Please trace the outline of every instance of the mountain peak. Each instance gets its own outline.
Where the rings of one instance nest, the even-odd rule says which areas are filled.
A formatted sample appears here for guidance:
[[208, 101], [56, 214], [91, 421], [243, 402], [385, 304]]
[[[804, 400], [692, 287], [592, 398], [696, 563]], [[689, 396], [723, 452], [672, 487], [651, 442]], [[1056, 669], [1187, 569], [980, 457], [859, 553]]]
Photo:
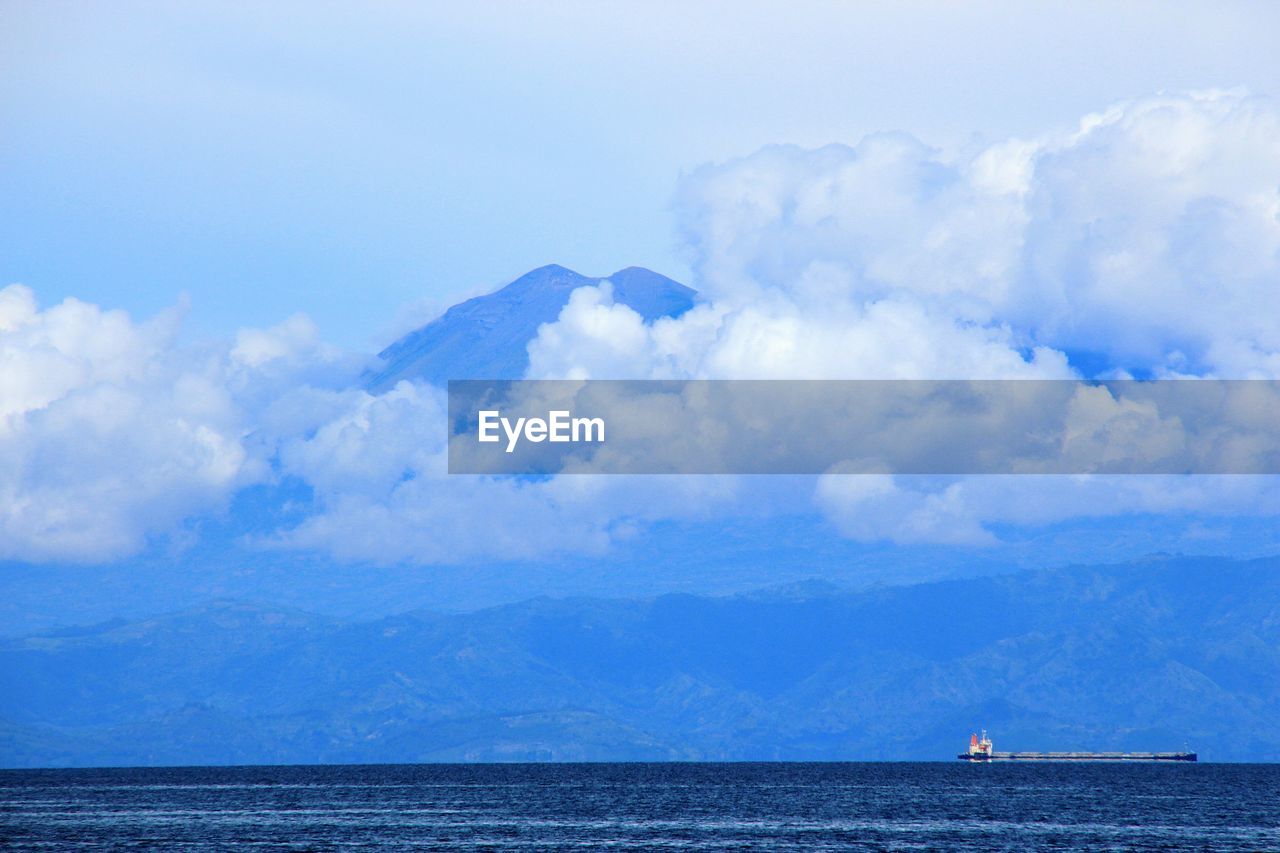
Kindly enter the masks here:
[[[498, 290], [454, 305], [437, 319], [394, 342], [379, 354], [383, 367], [365, 374], [364, 385], [375, 394], [385, 391], [403, 379], [422, 380], [437, 384], [461, 378], [497, 379], [521, 377], [528, 365], [527, 347], [540, 325], [555, 321], [577, 287], [599, 285], [607, 278], [585, 276], [558, 264], [548, 264], [524, 274]], [[643, 267], [629, 266], [607, 277], [613, 286], [613, 301], [631, 307], [649, 322], [662, 317], [678, 316], [692, 307], [695, 291], [671, 279]]]
[[550, 263], [545, 265], [538, 267], [525, 274], [522, 278], [544, 275], [562, 275], [581, 276], [577, 272], [556, 263]]
[[667, 277], [646, 268], [637, 266], [629, 266], [619, 270], [606, 278], [612, 280], [620, 278], [627, 279], [646, 279], [666, 281], [673, 281]]

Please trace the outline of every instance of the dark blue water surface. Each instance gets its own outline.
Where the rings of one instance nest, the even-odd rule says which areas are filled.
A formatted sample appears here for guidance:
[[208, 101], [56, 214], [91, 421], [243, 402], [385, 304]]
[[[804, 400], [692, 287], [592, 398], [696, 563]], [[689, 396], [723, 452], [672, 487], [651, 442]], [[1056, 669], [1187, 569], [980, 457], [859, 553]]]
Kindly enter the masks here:
[[348, 766], [0, 771], [0, 845], [15, 849], [102, 847], [331, 849], [341, 847], [435, 848], [473, 846], [487, 849], [576, 847], [782, 849], [1196, 849], [1239, 850], [1280, 849], [1280, 765], [975, 765], [939, 763], [765, 763], [757, 764], [593, 764]]

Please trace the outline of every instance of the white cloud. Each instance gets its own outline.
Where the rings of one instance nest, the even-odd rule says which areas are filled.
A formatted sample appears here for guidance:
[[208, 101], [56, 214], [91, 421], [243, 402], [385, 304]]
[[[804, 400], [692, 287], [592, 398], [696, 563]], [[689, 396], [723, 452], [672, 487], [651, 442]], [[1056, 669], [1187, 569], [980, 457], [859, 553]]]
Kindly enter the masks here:
[[[1217, 91], [1143, 98], [1086, 117], [1069, 133], [1003, 141], [962, 156], [947, 156], [903, 134], [872, 135], [853, 147], [770, 147], [741, 159], [695, 171], [680, 188], [679, 209], [705, 304], [681, 318], [647, 325], [604, 293], [577, 292], [556, 323], [544, 326], [529, 348], [531, 377], [890, 378], [1005, 378], [1070, 376], [1065, 352], [1097, 352], [1118, 373], [1280, 378], [1280, 113], [1274, 104], [1239, 93]], [[962, 482], [941, 487], [870, 484], [851, 477], [827, 477], [820, 484], [815, 499], [847, 536], [974, 543], [993, 541], [986, 525], [1002, 521], [1033, 524], [1095, 514], [1211, 512], [1275, 514], [1277, 488], [1268, 480], [1251, 481], [1246, 499], [1236, 500], [1242, 480], [1095, 479], [1062, 485], [1018, 477], [999, 489]], [[1104, 423], [1109, 442], [1123, 429], [1155, 455], [1176, 450], [1182, 429], [1147, 412], [1092, 409], [1081, 403], [1074, 449], [1086, 453]]]
[[854, 147], [834, 145], [815, 150], [776, 146], [724, 165], [703, 167], [686, 180], [679, 195], [682, 224], [707, 306], [678, 321], [660, 321], [647, 329], [604, 297], [579, 296], [531, 345], [531, 375], [777, 377], [998, 377], [1066, 375], [1061, 350], [1102, 352], [1118, 369], [1236, 377], [1280, 377], [1280, 112], [1268, 102], [1228, 91], [1145, 98], [1087, 117], [1069, 134], [1001, 142], [966, 157], [948, 157], [903, 134], [870, 136]]
[[[1218, 92], [1145, 98], [1088, 117], [1071, 133], [1007, 140], [961, 155], [945, 154], [903, 134], [872, 135], [853, 147], [774, 147], [690, 174], [679, 191], [680, 219], [704, 302], [681, 317], [646, 323], [602, 286], [575, 291], [563, 313], [529, 344], [531, 377], [985, 378], [1070, 376], [1066, 352], [1097, 351], [1119, 368], [1165, 375], [1280, 376], [1280, 113], [1266, 101]], [[314, 514], [270, 539], [275, 545], [325, 551], [349, 561], [433, 563], [598, 552], [652, 519], [751, 511], [756, 496], [734, 479], [566, 477], [538, 483], [445, 475], [444, 413], [439, 391], [404, 384], [377, 398], [350, 387], [354, 362], [323, 344], [309, 320], [295, 316], [268, 330], [243, 330], [231, 344], [180, 345], [177, 311], [143, 322], [72, 299], [41, 311], [27, 287], [0, 289], [0, 558], [98, 560], [133, 552], [192, 517], [218, 511], [239, 488], [283, 473], [306, 481], [317, 495]], [[1278, 514], [1275, 478], [977, 478], [948, 482], [830, 475], [819, 480], [812, 500], [846, 536], [983, 545], [995, 524], [1040, 525], [1070, 518], [1125, 514]], [[1079, 412], [1086, 442], [1104, 426], [1145, 442], [1156, 429], [1167, 446], [1178, 433], [1148, 412], [1085, 407]]]
[[[931, 491], [901, 486], [898, 479], [887, 475], [862, 473], [852, 476], [839, 470], [819, 478], [815, 493], [815, 502], [844, 536], [861, 541], [891, 541], [902, 544], [924, 542], [971, 546], [995, 545], [997, 539], [982, 526], [982, 521], [964, 501], [963, 483], [954, 483]], [[904, 478], [909, 482], [918, 478]]]
[[311, 433], [295, 435], [281, 443], [282, 472], [302, 478], [316, 488], [320, 511], [294, 529], [282, 532], [274, 540], [277, 545], [326, 551], [343, 560], [389, 563], [460, 563], [480, 559], [521, 559], [569, 553], [601, 554], [616, 537], [629, 535], [632, 524], [662, 518], [691, 518], [717, 510], [736, 497], [734, 482], [715, 478], [681, 477], [615, 478], [563, 477], [537, 481], [448, 475], [445, 439], [446, 399], [439, 388], [405, 382], [377, 397], [358, 390], [338, 393], [340, 411]]
[[350, 373], [333, 352], [320, 345], [306, 321], [296, 317], [273, 329], [243, 331], [235, 346], [181, 346], [177, 340], [181, 312], [169, 311], [145, 323], [71, 298], [41, 311], [29, 287], [13, 285], [0, 290], [0, 558], [85, 561], [106, 560], [139, 551], [151, 537], [172, 533], [185, 519], [224, 508], [236, 488], [268, 478], [274, 441], [261, 435], [266, 403], [304, 380]]
[[[1046, 347], [1034, 347], [1025, 353], [1017, 348], [1014, 334], [1008, 326], [980, 325], [930, 312], [919, 301], [892, 298], [856, 305], [839, 299], [812, 306], [776, 293], [762, 292], [734, 309], [718, 303], [700, 306], [677, 319], [660, 319], [649, 325], [629, 307], [613, 303], [609, 288], [585, 287], [575, 291], [556, 323], [544, 325], [529, 346], [531, 378], [755, 378], [759, 379], [882, 378], [1067, 378], [1073, 375], [1063, 354]], [[825, 272], [811, 269], [798, 286], [808, 294], [821, 287]]]
[[985, 547], [999, 543], [990, 527], [1001, 524], [1033, 528], [1073, 519], [1150, 515], [1197, 518], [1272, 517], [1280, 515], [1280, 491], [1273, 476], [1196, 476], [1092, 475], [1047, 477], [1032, 475], [980, 476], [945, 482], [929, 477], [893, 477], [885, 475], [843, 476], [838, 472], [820, 477], [814, 495], [815, 502], [842, 535], [861, 541], [888, 541], [901, 544], [936, 543]]
[[233, 363], [250, 369], [262, 367], [273, 362], [295, 368], [318, 361], [324, 363], [336, 360], [340, 355], [338, 350], [322, 342], [315, 324], [303, 314], [295, 314], [276, 326], [265, 329], [240, 329], [230, 352], [230, 358]]
[[1037, 156], [1031, 184], [1023, 199], [1029, 220], [1018, 278], [997, 310], [1009, 321], [1030, 330], [1045, 344], [1103, 351], [1126, 364], [1168, 371], [1277, 377], [1280, 330], [1280, 116], [1273, 103], [1233, 93], [1213, 92], [1143, 99], [1086, 119], [1076, 135], [1047, 144]]
[[654, 338], [653, 330], [636, 311], [625, 305], [614, 302], [611, 282], [605, 281], [598, 287], [583, 287], [573, 291], [557, 322], [543, 325], [534, 341], [530, 343], [531, 374], [568, 379], [588, 378], [588, 371], [608, 376], [647, 366], [647, 378], [658, 378], [666, 373], [663, 355]]
[[180, 316], [174, 311], [140, 324], [126, 314], [71, 300], [41, 311], [28, 287], [14, 285], [0, 291], [0, 559], [102, 561], [136, 553], [152, 539], [174, 534], [186, 520], [222, 510], [240, 487], [297, 476], [315, 491], [315, 510], [297, 526], [257, 540], [261, 544], [327, 552], [340, 560], [387, 563], [457, 563], [478, 559], [544, 557], [560, 553], [601, 553], [618, 537], [653, 519], [706, 515], [736, 498], [735, 483], [711, 478], [647, 478], [639, 485], [620, 478], [559, 478], [539, 483], [446, 475], [445, 401], [439, 388], [405, 383], [378, 397], [351, 386], [359, 363], [323, 344], [309, 320], [297, 315], [270, 329], [243, 329], [232, 343], [185, 346], [177, 341]]
[[141, 548], [148, 534], [170, 529], [188, 515], [218, 507], [236, 486], [255, 477], [255, 468], [240, 440], [246, 426], [219, 371], [197, 358], [173, 359], [177, 316], [172, 314], [138, 325], [122, 312], [108, 311], [71, 299], [41, 312], [29, 288], [11, 285], [0, 292], [0, 555], [7, 558], [93, 560], [118, 556]]

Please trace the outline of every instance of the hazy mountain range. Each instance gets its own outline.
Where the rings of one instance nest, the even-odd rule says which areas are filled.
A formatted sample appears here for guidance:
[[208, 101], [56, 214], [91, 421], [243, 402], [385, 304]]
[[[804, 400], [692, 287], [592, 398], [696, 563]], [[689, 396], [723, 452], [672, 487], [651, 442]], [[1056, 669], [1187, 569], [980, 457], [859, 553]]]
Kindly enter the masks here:
[[17, 765], [628, 759], [948, 759], [963, 746], [972, 727], [986, 726], [1001, 749], [1196, 749], [1212, 760], [1280, 760], [1280, 560], [1153, 559], [1119, 566], [1072, 568], [851, 592], [817, 582], [730, 597], [670, 595], [638, 600], [541, 599], [454, 616], [418, 611], [370, 621], [343, 621], [265, 605], [223, 601], [160, 617], [65, 631], [0, 643], [0, 764]]

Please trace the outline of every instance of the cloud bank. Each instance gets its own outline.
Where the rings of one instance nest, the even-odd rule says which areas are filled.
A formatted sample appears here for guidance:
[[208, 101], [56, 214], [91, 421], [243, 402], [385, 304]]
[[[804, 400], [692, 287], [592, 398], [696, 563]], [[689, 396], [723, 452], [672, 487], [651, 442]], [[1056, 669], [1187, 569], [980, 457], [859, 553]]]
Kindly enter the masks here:
[[905, 134], [872, 135], [855, 146], [832, 145], [816, 150], [779, 146], [691, 174], [679, 190], [678, 209], [705, 306], [681, 318], [646, 326], [605, 292], [577, 295], [557, 323], [544, 328], [530, 346], [530, 377], [649, 378], [1052, 378], [1072, 375], [1065, 353], [1098, 355], [1113, 370], [1164, 376], [1209, 375], [1225, 378], [1280, 377], [1280, 115], [1272, 103], [1228, 91], [1144, 98], [1084, 118], [1073, 131], [1031, 140], [1008, 140], [960, 155], [946, 155]]
[[124, 312], [104, 310], [72, 299], [40, 312], [30, 289], [13, 285], [0, 291], [0, 557], [103, 559], [138, 551], [149, 532], [172, 528], [190, 515], [219, 508], [234, 488], [252, 481], [261, 474], [244, 441], [249, 426], [232, 398], [237, 365], [229, 360], [208, 361], [195, 352], [178, 361], [173, 360], [176, 313], [135, 325]]
[[458, 563], [485, 558], [520, 559], [567, 553], [602, 554], [613, 539], [656, 517], [697, 517], [733, 498], [734, 483], [650, 478], [640, 485], [583, 480], [525, 481], [447, 477], [444, 394], [439, 388], [403, 382], [384, 395], [372, 395], [355, 386], [362, 360], [322, 344], [312, 323], [297, 315], [270, 329], [243, 329], [233, 341], [184, 344], [179, 339], [181, 310], [143, 322], [72, 299], [41, 311], [30, 289], [15, 284], [0, 290], [0, 560], [93, 562], [126, 557], [204, 517], [224, 513], [238, 491], [249, 486], [299, 481], [315, 498], [298, 525], [253, 538], [254, 545], [326, 552], [341, 561], [384, 563]]
[[633, 535], [643, 524], [665, 518], [695, 519], [726, 510], [739, 500], [738, 485], [730, 478], [665, 477], [623, 478], [564, 477], [531, 479], [447, 476], [446, 396], [441, 388], [403, 382], [378, 397], [358, 390], [341, 394], [340, 413], [304, 434], [298, 433], [280, 443], [281, 472], [310, 484], [317, 494], [321, 510], [291, 530], [281, 531], [271, 543], [276, 546], [320, 550], [346, 561], [392, 563], [465, 563], [473, 560], [546, 558], [562, 554], [604, 555], [612, 541]]
[[[852, 147], [770, 147], [738, 160], [697, 170], [681, 186], [678, 208], [704, 304], [680, 318], [647, 325], [603, 288], [576, 292], [557, 323], [545, 326], [530, 346], [530, 378], [1057, 378], [1084, 375], [1249, 378], [1280, 378], [1280, 114], [1273, 103], [1236, 92], [1204, 92], [1143, 98], [1083, 118], [1074, 130], [1033, 139], [1012, 139], [952, 156], [904, 134], [877, 134]], [[1277, 514], [1276, 486], [1266, 478], [985, 478], [940, 485], [928, 478], [850, 477], [822, 477], [814, 500], [844, 535], [863, 540], [993, 544], [992, 523], [1035, 524], [1127, 513]]]
[[[543, 327], [529, 345], [531, 378], [1066, 378], [1081, 374], [1280, 378], [1280, 112], [1269, 102], [1229, 91], [1141, 98], [1086, 117], [1070, 131], [945, 153], [902, 133], [812, 150], [780, 146], [688, 174], [676, 194], [679, 223], [703, 302], [680, 318], [646, 323], [602, 286], [577, 290], [556, 322]], [[439, 389], [403, 384], [378, 397], [354, 388], [359, 360], [324, 346], [304, 317], [241, 332], [233, 342], [182, 344], [177, 310], [144, 322], [74, 300], [40, 310], [30, 290], [17, 284], [0, 291], [0, 559], [107, 560], [133, 553], [206, 515], [220, 513], [244, 486], [293, 479], [315, 496], [306, 519], [257, 541], [274, 546], [324, 551], [343, 561], [432, 563], [537, 557], [564, 551], [595, 554], [653, 520], [747, 511], [753, 490], [730, 478], [497, 480], [445, 477], [443, 397]], [[812, 502], [843, 535], [866, 540], [991, 544], [994, 523], [1037, 525], [1068, 518], [1123, 514], [1275, 515], [1280, 511], [1271, 480], [1103, 478], [920, 480], [833, 475], [818, 480]]]

